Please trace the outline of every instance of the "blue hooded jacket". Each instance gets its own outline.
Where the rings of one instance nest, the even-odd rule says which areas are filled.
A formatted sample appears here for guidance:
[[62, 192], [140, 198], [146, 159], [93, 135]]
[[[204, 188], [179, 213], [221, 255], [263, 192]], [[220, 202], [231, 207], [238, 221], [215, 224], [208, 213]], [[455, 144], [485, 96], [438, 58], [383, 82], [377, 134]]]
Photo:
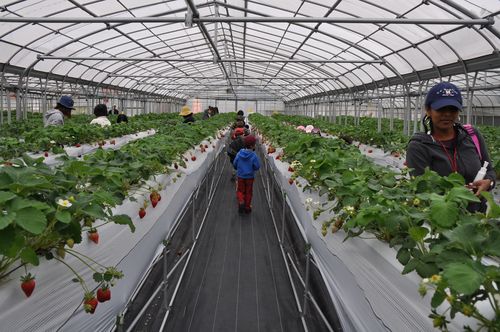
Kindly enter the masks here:
[[233, 162], [233, 166], [237, 171], [237, 177], [245, 179], [254, 179], [254, 172], [260, 168], [259, 160], [257, 156], [254, 151], [247, 149], [241, 149], [236, 156]]

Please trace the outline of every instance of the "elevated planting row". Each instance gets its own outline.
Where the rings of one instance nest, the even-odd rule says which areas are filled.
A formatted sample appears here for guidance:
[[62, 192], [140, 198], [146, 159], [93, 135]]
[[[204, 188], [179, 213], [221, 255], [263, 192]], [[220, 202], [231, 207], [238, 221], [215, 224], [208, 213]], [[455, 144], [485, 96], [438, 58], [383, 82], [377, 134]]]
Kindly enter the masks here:
[[314, 207], [314, 217], [330, 216], [323, 223], [323, 236], [329, 231], [346, 240], [361, 236], [374, 236], [396, 250], [396, 257], [403, 267], [403, 275], [415, 271], [423, 278], [419, 291], [424, 296], [428, 291], [432, 292], [430, 313], [434, 326], [445, 330], [449, 321], [460, 315], [471, 317], [476, 321], [466, 321], [473, 326], [494, 329], [499, 323], [499, 293], [497, 284], [500, 280], [500, 268], [484, 257], [490, 256], [498, 260], [500, 253], [500, 231], [497, 227], [500, 209], [488, 192], [483, 194], [488, 200], [491, 207], [487, 215], [469, 213], [466, 209], [467, 203], [479, 200], [463, 186], [465, 180], [457, 173], [444, 178], [431, 171], [417, 178], [411, 178], [404, 172], [399, 174], [372, 163], [353, 146], [340, 139], [328, 139], [298, 131], [291, 127], [283, 125], [282, 120], [265, 118], [259, 115], [252, 115], [250, 119], [269, 146], [269, 152], [282, 151], [275, 158], [290, 162], [290, 185], [300, 185], [302, 190], [316, 191], [325, 201], [323, 205]]
[[129, 123], [123, 123], [117, 124], [113, 121], [111, 126], [103, 128], [97, 125], [90, 125], [90, 121], [94, 118], [86, 115], [78, 115], [66, 120], [64, 126], [51, 126], [44, 128], [40, 117], [31, 117], [27, 120], [5, 124], [0, 127], [0, 159], [7, 160], [21, 155], [28, 152], [39, 153], [46, 156], [64, 153], [64, 148], [73, 147], [78, 148], [82, 145], [92, 143], [96, 145], [113, 144], [113, 140], [106, 142], [104, 141], [114, 138], [137, 133], [155, 128], [174, 125], [181, 122], [182, 118], [175, 113], [169, 114], [149, 114], [130, 117]]
[[[409, 140], [408, 136], [404, 135], [400, 129], [393, 131], [389, 131], [388, 119], [382, 119], [382, 132], [377, 132], [377, 119], [369, 118], [359, 118], [360, 125], [340, 124], [334, 124], [320, 118], [313, 118], [302, 116], [291, 116], [275, 114], [274, 118], [294, 126], [305, 126], [310, 124], [319, 129], [325, 133], [339, 137], [349, 143], [357, 141], [375, 148], [380, 148], [394, 156], [404, 155]], [[500, 173], [500, 143], [498, 139], [500, 136], [500, 127], [486, 126], [479, 126], [478, 128], [484, 137], [487, 144], [491, 159], [498, 176]], [[396, 128], [402, 127], [402, 120], [393, 120]], [[349, 122], [354, 122], [353, 118], [349, 117]]]
[[[73, 281], [82, 286], [84, 295], [80, 295], [86, 312], [94, 313], [96, 304], [95, 291], [98, 287], [102, 296], [123, 274], [113, 266], [105, 266], [87, 254], [88, 248], [99, 244], [99, 230], [104, 229], [110, 224], [128, 225], [133, 233], [136, 228], [133, 221], [141, 220], [158, 204], [168, 204], [160, 193], [168, 184], [172, 184], [184, 174], [182, 170], [197, 162], [196, 156], [215, 149], [217, 138], [221, 136], [220, 130], [228, 125], [234, 118], [234, 114], [225, 114], [189, 125], [174, 120], [171, 115], [157, 116], [158, 134], [128, 144], [119, 150], [108, 150], [98, 149], [95, 153], [79, 159], [64, 156], [62, 164], [52, 168], [43, 163], [43, 158], [34, 159], [25, 155], [0, 165], [0, 208], [3, 212], [0, 218], [0, 289], [6, 302], [0, 304], [5, 316], [1, 320], [7, 323], [13, 303], [20, 300], [19, 282], [15, 280], [23, 269], [28, 287], [35, 287], [27, 272], [34, 266], [40, 274], [48, 272], [39, 264], [48, 264], [46, 268], [64, 265], [73, 272]], [[170, 182], [155, 181], [157, 176], [171, 173]], [[89, 281], [84, 275], [90, 275], [93, 279], [92, 286], [88, 285]], [[71, 257], [76, 266], [69, 265], [67, 256]], [[102, 254], [112, 249], [104, 245]], [[31, 296], [32, 289], [25, 294]]]

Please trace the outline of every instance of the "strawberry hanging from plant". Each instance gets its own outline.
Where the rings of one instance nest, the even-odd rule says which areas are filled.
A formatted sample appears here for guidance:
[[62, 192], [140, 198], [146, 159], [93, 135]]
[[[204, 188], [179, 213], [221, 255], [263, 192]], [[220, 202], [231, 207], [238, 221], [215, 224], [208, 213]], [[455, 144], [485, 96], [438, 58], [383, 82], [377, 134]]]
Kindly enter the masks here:
[[84, 300], [84, 308], [85, 312], [92, 314], [94, 313], [96, 308], [98, 304], [98, 300], [96, 298], [93, 293], [89, 292], [87, 293], [85, 293]]
[[103, 286], [97, 290], [97, 300], [102, 303], [107, 301], [111, 299], [111, 292], [108, 286], [106, 285]]
[[88, 233], [88, 238], [95, 243], [98, 244], [99, 240], [99, 235], [96, 229], [94, 228], [92, 228]]
[[36, 285], [35, 279], [36, 278], [30, 274], [32, 273], [28, 273], [27, 275], [21, 277], [21, 287], [23, 291], [27, 297], [30, 297]]
[[141, 219], [145, 217], [146, 213], [146, 210], [144, 208], [140, 208], [139, 212], [139, 216]]

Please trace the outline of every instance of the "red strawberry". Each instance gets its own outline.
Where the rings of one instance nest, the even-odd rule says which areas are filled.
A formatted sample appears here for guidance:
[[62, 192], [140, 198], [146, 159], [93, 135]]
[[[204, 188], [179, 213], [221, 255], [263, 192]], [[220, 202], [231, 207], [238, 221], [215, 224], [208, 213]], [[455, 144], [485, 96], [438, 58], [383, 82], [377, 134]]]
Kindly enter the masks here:
[[111, 299], [111, 293], [109, 288], [107, 287], [102, 287], [97, 290], [97, 300], [102, 303], [107, 301]]
[[88, 233], [88, 238], [95, 243], [98, 244], [99, 240], [99, 235], [96, 229], [91, 229]]
[[290, 166], [289, 165], [288, 171], [290, 172], [294, 172], [294, 169]]
[[154, 209], [158, 203], [158, 198], [154, 197], [156, 198], [151, 199], [151, 202]]
[[290, 177], [288, 181], [291, 186], [294, 182], [295, 181], [291, 178]]
[[174, 163], [174, 168], [177, 169], [179, 168], [177, 167], [179, 167], [177, 163]]
[[36, 285], [35, 279], [36, 278], [29, 273], [26, 275], [21, 277], [21, 287], [23, 291], [27, 297], [30, 297]]
[[206, 143], [204, 147], [207, 148], [208, 148], [208, 145]]
[[50, 156], [49, 155], [49, 154], [46, 150], [44, 153], [45, 158], [46, 157]]
[[146, 215], [146, 210], [143, 208], [142, 207], [139, 211], [139, 216], [141, 219], [145, 217], [144, 216]]
[[408, 166], [408, 164], [406, 160], [403, 162], [404, 167], [405, 166]]
[[367, 150], [367, 153], [372, 153], [373, 151], [374, 150], [371, 149]]
[[81, 147], [81, 145], [82, 144], [78, 143], [74, 146], [77, 147]]
[[114, 139], [110, 141], [110, 144], [115, 145], [116, 143]]
[[92, 314], [94, 313], [96, 308], [98, 304], [98, 300], [95, 297], [93, 293], [86, 293], [84, 299], [84, 308], [85, 312]]
[[192, 161], [195, 161], [196, 160], [196, 156], [193, 155], [191, 158]]
[[281, 155], [277, 155], [275, 158], [276, 160], [280, 160], [281, 159]]

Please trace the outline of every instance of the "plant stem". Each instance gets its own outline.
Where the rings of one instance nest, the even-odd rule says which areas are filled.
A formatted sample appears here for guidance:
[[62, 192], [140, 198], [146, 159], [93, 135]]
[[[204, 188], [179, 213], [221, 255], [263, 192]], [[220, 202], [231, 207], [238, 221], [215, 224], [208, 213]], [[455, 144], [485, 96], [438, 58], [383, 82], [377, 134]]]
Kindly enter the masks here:
[[56, 257], [54, 257], [54, 259], [60, 262], [70, 269], [77, 277], [82, 287], [86, 293], [88, 292], [88, 288], [87, 288], [85, 283], [82, 277], [68, 264], [62, 260]]
[[64, 249], [69, 253], [73, 253], [73, 255], [79, 255], [87, 259], [97, 265], [106, 269], [107, 267], [99, 263], [88, 256], [81, 253], [75, 250], [67, 248], [68, 249]]

